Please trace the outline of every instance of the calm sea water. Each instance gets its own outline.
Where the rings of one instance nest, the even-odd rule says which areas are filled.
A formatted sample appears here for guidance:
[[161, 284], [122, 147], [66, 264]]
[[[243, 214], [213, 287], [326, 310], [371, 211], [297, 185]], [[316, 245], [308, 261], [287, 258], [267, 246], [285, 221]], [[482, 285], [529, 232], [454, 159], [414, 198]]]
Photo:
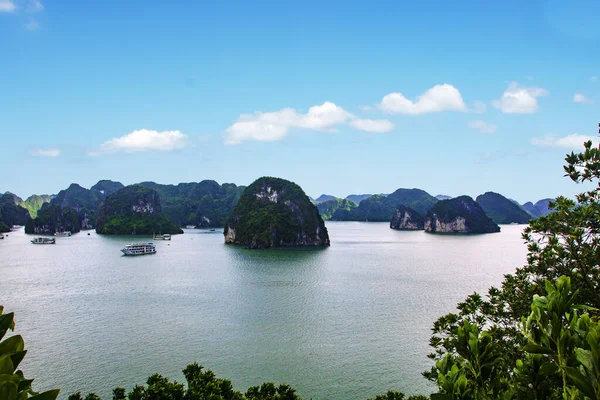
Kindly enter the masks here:
[[157, 242], [157, 255], [123, 258], [119, 250], [132, 239], [128, 237], [103, 237], [91, 232], [58, 239], [55, 246], [34, 246], [23, 232], [14, 232], [0, 242], [0, 303], [9, 311], [16, 311], [17, 332], [23, 335], [29, 352], [22, 366], [27, 376], [36, 378], [35, 389], [62, 388], [62, 398], [75, 391], [94, 391], [109, 400], [112, 387], [140, 385], [154, 372], [182, 381], [181, 369], [194, 360], [215, 371], [218, 376], [230, 378], [239, 391], [266, 381], [292, 384], [303, 398], [340, 400], [365, 399], [393, 388], [409, 393], [428, 392], [431, 388], [420, 374], [432, 365], [427, 358], [430, 329], [436, 317], [455, 310], [455, 305], [473, 291], [485, 292], [490, 285], [500, 284], [503, 275], [524, 264], [527, 250], [520, 237], [523, 226], [502, 226], [502, 233], [462, 237], [390, 230], [386, 223], [328, 222], [332, 246], [323, 250], [278, 250], [252, 251], [224, 245], [221, 231], [189, 230], [167, 242]]

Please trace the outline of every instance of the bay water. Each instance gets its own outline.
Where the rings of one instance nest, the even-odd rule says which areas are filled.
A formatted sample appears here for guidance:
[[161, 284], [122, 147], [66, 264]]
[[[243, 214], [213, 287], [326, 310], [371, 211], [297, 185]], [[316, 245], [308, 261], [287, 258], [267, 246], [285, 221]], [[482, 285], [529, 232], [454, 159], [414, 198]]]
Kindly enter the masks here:
[[[188, 230], [169, 241], [157, 241], [157, 255], [124, 258], [119, 250], [134, 239], [130, 236], [108, 237], [85, 232], [58, 239], [56, 245], [34, 246], [28, 241], [34, 237], [17, 230], [0, 242], [0, 304], [16, 314], [16, 333], [23, 335], [28, 353], [21, 366], [27, 377], [33, 377], [35, 390], [61, 388], [61, 399], [76, 391], [96, 392], [104, 399], [110, 399], [113, 387], [141, 385], [154, 372], [183, 382], [182, 368], [195, 361], [231, 380], [238, 391], [268, 381], [291, 384], [304, 399], [363, 400], [391, 389], [413, 394], [430, 392], [432, 387], [420, 374], [433, 365], [427, 357], [432, 324], [438, 317], [455, 310], [456, 304], [475, 291], [485, 293], [490, 285], [500, 285], [503, 275], [526, 263], [526, 248], [520, 236], [524, 225], [503, 225], [500, 234], [449, 236], [391, 230], [388, 223], [326, 222], [332, 245], [326, 249], [291, 249], [251, 250], [223, 244], [222, 230]], [[152, 239], [136, 237], [136, 241]]]

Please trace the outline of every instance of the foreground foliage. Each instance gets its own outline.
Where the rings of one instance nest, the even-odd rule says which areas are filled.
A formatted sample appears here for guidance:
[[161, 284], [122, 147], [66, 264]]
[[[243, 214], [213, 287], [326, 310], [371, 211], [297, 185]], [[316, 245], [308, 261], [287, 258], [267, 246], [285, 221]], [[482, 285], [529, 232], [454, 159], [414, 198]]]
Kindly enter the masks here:
[[38, 400], [54, 400], [58, 396], [59, 390], [52, 390], [41, 393], [33, 392], [32, 385], [33, 379], [26, 379], [22, 371], [17, 368], [24, 358], [27, 352], [24, 348], [24, 343], [23, 339], [20, 335], [16, 335], [3, 339], [9, 331], [14, 331], [15, 326], [14, 317], [14, 313], [4, 313], [3, 306], [0, 307], [0, 399], [5, 400], [23, 400], [27, 399]]
[[475, 293], [458, 305], [458, 314], [449, 314], [440, 318], [434, 325], [431, 343], [434, 350], [430, 357], [436, 361], [436, 366], [424, 375], [440, 386], [440, 398], [457, 399], [477, 398], [540, 399], [599, 399], [598, 381], [600, 360], [598, 356], [598, 309], [600, 305], [600, 169], [600, 151], [587, 141], [583, 152], [567, 154], [564, 171], [576, 183], [591, 182], [598, 186], [575, 197], [577, 202], [560, 196], [549, 205], [554, 212], [531, 222], [522, 235], [529, 249], [527, 265], [506, 276], [500, 288], [490, 288], [487, 298]]

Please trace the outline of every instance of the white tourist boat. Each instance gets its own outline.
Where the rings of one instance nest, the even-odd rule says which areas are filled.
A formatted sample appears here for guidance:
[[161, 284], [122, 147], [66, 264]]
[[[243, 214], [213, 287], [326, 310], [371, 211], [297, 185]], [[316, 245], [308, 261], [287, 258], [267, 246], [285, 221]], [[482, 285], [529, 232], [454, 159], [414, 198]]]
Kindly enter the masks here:
[[32, 244], [55, 244], [57, 239], [53, 238], [37, 237], [32, 240], [31, 241]]
[[154, 238], [154, 240], [171, 240], [171, 234], [160, 234], [156, 235], [155, 233]]
[[186, 229], [195, 229], [196, 227], [196, 225], [186, 225]]
[[3, 239], [4, 239], [4, 234], [0, 233], [0, 240]]
[[61, 232], [56, 232], [55, 231], [54, 236], [59, 237], [70, 237], [72, 235], [70, 231], [65, 231]]
[[156, 254], [156, 248], [153, 243], [133, 243], [128, 245], [127, 245], [121, 250], [125, 256], [133, 256], [137, 255]]

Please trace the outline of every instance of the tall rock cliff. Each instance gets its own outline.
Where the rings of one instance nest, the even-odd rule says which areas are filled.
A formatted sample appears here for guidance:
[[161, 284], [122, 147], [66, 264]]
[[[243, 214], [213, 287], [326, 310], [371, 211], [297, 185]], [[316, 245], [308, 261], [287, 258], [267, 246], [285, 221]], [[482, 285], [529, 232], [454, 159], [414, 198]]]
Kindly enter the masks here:
[[500, 232], [500, 227], [489, 218], [478, 203], [468, 196], [460, 196], [452, 199], [440, 201], [430, 209], [425, 218], [424, 228], [426, 232], [435, 233], [485, 233]]
[[316, 207], [300, 187], [294, 183], [283, 179], [268, 177], [261, 177], [245, 189], [226, 223], [224, 234], [226, 243], [241, 244], [253, 249], [275, 247], [305, 246], [322, 247], [330, 245], [327, 229]]
[[161, 233], [177, 234], [183, 232], [175, 223], [162, 213], [162, 209], [160, 199], [158, 193], [154, 190], [137, 185], [133, 185], [124, 188], [107, 197], [100, 208], [97, 219], [96, 232], [100, 234], [144, 234]]
[[394, 214], [390, 223], [390, 228], [398, 230], [424, 230], [424, 220], [423, 216], [416, 211], [407, 206], [399, 205], [396, 210]]

